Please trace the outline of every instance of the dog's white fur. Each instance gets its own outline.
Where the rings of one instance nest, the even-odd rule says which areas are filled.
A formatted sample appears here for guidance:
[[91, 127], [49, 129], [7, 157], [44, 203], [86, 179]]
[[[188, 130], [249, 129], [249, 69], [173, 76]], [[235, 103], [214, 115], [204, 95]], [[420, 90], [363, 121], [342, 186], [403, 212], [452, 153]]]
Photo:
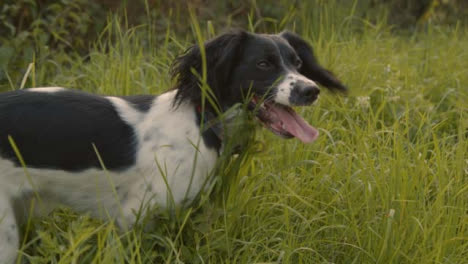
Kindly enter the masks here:
[[32, 88], [26, 89], [30, 92], [35, 92], [50, 93], [54, 93], [60, 91], [62, 91], [66, 88], [60, 87], [35, 87], [37, 88]]
[[[64, 204], [78, 211], [89, 212], [96, 217], [115, 219], [123, 228], [135, 224], [138, 207], [149, 208], [156, 204], [162, 207], [181, 204], [186, 200], [192, 200], [201, 190], [206, 183], [217, 159], [217, 151], [208, 148], [202, 143], [201, 135], [193, 108], [187, 103], [183, 103], [175, 109], [172, 104], [176, 91], [174, 90], [156, 97], [150, 109], [145, 113], [138, 111], [124, 100], [116, 97], [107, 97], [113, 104], [122, 119], [135, 129], [138, 144], [135, 165], [121, 172], [113, 172], [96, 169], [89, 169], [82, 172], [69, 172], [58, 170], [29, 168], [25, 169], [14, 165], [11, 161], [0, 158], [0, 231], [0, 263], [12, 263], [16, 258], [19, 240], [18, 228], [15, 218], [11, 200], [38, 197], [36, 209], [37, 213], [46, 213], [55, 208], [57, 204]], [[53, 88], [28, 89], [32, 92], [42, 92], [51, 93], [59, 91], [65, 88], [51, 87]]]
[[301, 81], [311, 86], [313, 86], [318, 87], [316, 83], [300, 74], [292, 72], [291, 72], [286, 75], [285, 76], [283, 80], [279, 83], [277, 88], [278, 90], [274, 99], [274, 101], [283, 105], [290, 106], [291, 106], [290, 97], [294, 86], [296, 82]]

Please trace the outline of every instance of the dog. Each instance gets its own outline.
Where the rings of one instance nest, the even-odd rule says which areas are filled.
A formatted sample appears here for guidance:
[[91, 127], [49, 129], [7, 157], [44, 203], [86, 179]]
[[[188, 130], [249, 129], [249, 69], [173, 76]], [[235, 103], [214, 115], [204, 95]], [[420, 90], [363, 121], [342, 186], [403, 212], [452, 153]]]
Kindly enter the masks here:
[[[286, 31], [276, 35], [258, 34], [239, 30], [226, 33], [206, 42], [202, 47], [192, 46], [175, 60], [171, 68], [171, 76], [174, 80], [174, 87], [161, 95], [104, 96], [58, 87], [34, 88], [0, 93], [0, 263], [14, 263], [20, 240], [18, 227], [26, 217], [24, 212], [32, 198], [37, 197], [35, 213], [44, 214], [60, 205], [66, 205], [79, 212], [88, 212], [97, 217], [111, 217], [122, 227], [131, 227], [137, 220], [136, 213], [143, 207], [182, 205], [192, 201], [203, 190], [221, 152], [227, 135], [222, 126], [200, 129], [220, 113], [239, 103], [247, 103], [248, 107], [238, 111], [250, 111], [255, 119], [276, 134], [284, 138], [296, 138], [306, 143], [313, 142], [320, 133], [293, 110], [291, 106], [308, 106], [319, 97], [318, 83], [334, 91], [347, 91], [346, 87], [328, 70], [319, 65], [311, 46], [297, 34]], [[215, 103], [207, 104], [207, 98], [214, 98]], [[205, 68], [206, 76], [201, 76]]]

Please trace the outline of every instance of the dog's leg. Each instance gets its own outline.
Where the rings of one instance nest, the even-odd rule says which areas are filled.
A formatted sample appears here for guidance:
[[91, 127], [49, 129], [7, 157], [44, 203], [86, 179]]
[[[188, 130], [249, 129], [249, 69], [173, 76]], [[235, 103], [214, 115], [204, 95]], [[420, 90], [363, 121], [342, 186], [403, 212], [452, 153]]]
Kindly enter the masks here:
[[142, 204], [135, 198], [133, 198], [126, 201], [121, 205], [122, 211], [116, 218], [116, 222], [119, 227], [124, 230], [127, 230], [133, 227], [136, 223], [137, 217], [136, 217], [139, 210], [139, 204]]
[[9, 264], [14, 263], [17, 256], [19, 244], [19, 233], [17, 224], [11, 200], [9, 196], [4, 194], [0, 193], [0, 264]]

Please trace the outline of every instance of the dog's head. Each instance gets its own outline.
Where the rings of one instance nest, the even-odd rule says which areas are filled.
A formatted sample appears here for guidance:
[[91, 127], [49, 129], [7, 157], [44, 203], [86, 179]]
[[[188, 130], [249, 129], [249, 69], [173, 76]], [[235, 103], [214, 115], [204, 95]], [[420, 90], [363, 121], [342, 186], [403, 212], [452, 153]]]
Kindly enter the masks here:
[[[319, 132], [298, 115], [290, 106], [303, 106], [312, 104], [318, 97], [320, 90], [316, 82], [334, 91], [346, 91], [346, 87], [329, 71], [320, 66], [314, 56], [311, 46], [296, 34], [289, 32], [284, 32], [278, 35], [254, 34], [243, 31], [237, 31], [221, 35], [205, 43], [204, 48], [206, 64], [206, 81], [216, 97], [220, 109], [226, 109], [235, 104], [249, 101], [250, 107], [264, 125], [276, 134], [286, 138], [296, 137], [304, 142], [311, 142], [317, 138]], [[187, 100], [199, 107], [202, 95], [200, 80], [203, 64], [202, 55], [199, 46], [192, 46], [184, 54], [176, 59], [172, 67], [172, 75], [176, 80], [177, 95], [175, 105]], [[192, 72], [198, 72], [198, 76]]]

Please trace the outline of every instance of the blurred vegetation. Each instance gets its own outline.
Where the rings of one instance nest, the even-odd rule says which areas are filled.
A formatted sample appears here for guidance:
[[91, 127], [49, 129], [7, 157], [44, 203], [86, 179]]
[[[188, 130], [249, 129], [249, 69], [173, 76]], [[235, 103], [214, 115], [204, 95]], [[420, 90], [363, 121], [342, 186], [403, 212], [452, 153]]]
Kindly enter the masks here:
[[211, 1], [203, 0], [134, 0], [130, 1], [108, 0], [0, 0], [0, 91], [44, 85], [58, 85], [103, 94], [124, 95], [142, 93], [157, 94], [170, 87], [167, 70], [173, 58], [196, 40], [188, 6], [193, 11], [204, 39], [232, 27], [241, 27], [248, 30], [273, 33], [286, 28], [297, 32], [313, 45], [321, 63], [336, 73], [351, 89], [352, 95], [346, 98], [324, 94], [314, 107], [300, 110], [323, 134], [312, 146], [276, 139], [272, 132], [257, 133], [258, 139], [268, 144], [243, 167], [228, 166], [220, 173], [237, 184], [218, 183], [225, 191], [207, 204], [208, 194], [188, 210], [177, 212], [177, 217], [167, 214], [157, 215], [157, 224], [148, 231], [140, 227], [123, 235], [111, 222], [104, 223], [61, 209], [46, 218], [34, 219], [22, 246], [23, 263], [321, 263], [466, 263], [468, 248], [467, 237], [468, 110], [467, 106], [468, 32], [465, 0], [358, 0], [238, 0]]
[[[309, 23], [301, 26], [296, 12], [308, 5], [316, 6], [317, 12], [312, 13], [306, 20], [311, 21], [315, 29], [323, 28], [324, 19], [329, 19], [337, 16], [320, 13], [324, 6], [338, 4], [352, 10], [353, 20], [378, 21], [381, 16], [386, 16], [389, 23], [397, 29], [412, 30], [420, 28], [428, 23], [452, 24], [466, 21], [468, 16], [468, 0], [362, 0], [358, 1], [338, 0], [325, 1], [321, 0], [304, 1], [296, 0], [280, 1], [256, 0], [227, 0], [219, 1], [197, 0], [179, 1], [137, 0], [133, 1], [121, 0], [2, 0], [0, 6], [0, 91], [8, 87], [18, 87], [24, 74], [34, 63], [49, 63], [64, 66], [73, 58], [81, 57], [85, 59], [91, 46], [96, 43], [112, 16], [122, 17], [121, 22], [125, 27], [143, 25], [147, 26], [154, 34], [149, 34], [157, 39], [148, 40], [148, 45], [157, 43], [167, 37], [165, 33], [170, 31], [188, 38], [192, 37], [189, 10], [193, 10], [202, 23], [214, 26], [219, 30], [234, 27], [248, 28], [262, 32], [276, 32], [286, 27], [295, 28], [310, 27]], [[53, 62], [49, 59], [52, 53], [55, 54]], [[348, 12], [342, 15], [350, 16]]]
[[466, 17], [468, 14], [468, 1], [464, 0], [374, 0], [372, 4], [379, 7], [379, 3], [383, 3], [382, 7], [390, 9], [389, 23], [405, 28], [412, 27], [433, 21], [437, 23], [446, 23], [453, 24], [464, 19], [466, 23]]

